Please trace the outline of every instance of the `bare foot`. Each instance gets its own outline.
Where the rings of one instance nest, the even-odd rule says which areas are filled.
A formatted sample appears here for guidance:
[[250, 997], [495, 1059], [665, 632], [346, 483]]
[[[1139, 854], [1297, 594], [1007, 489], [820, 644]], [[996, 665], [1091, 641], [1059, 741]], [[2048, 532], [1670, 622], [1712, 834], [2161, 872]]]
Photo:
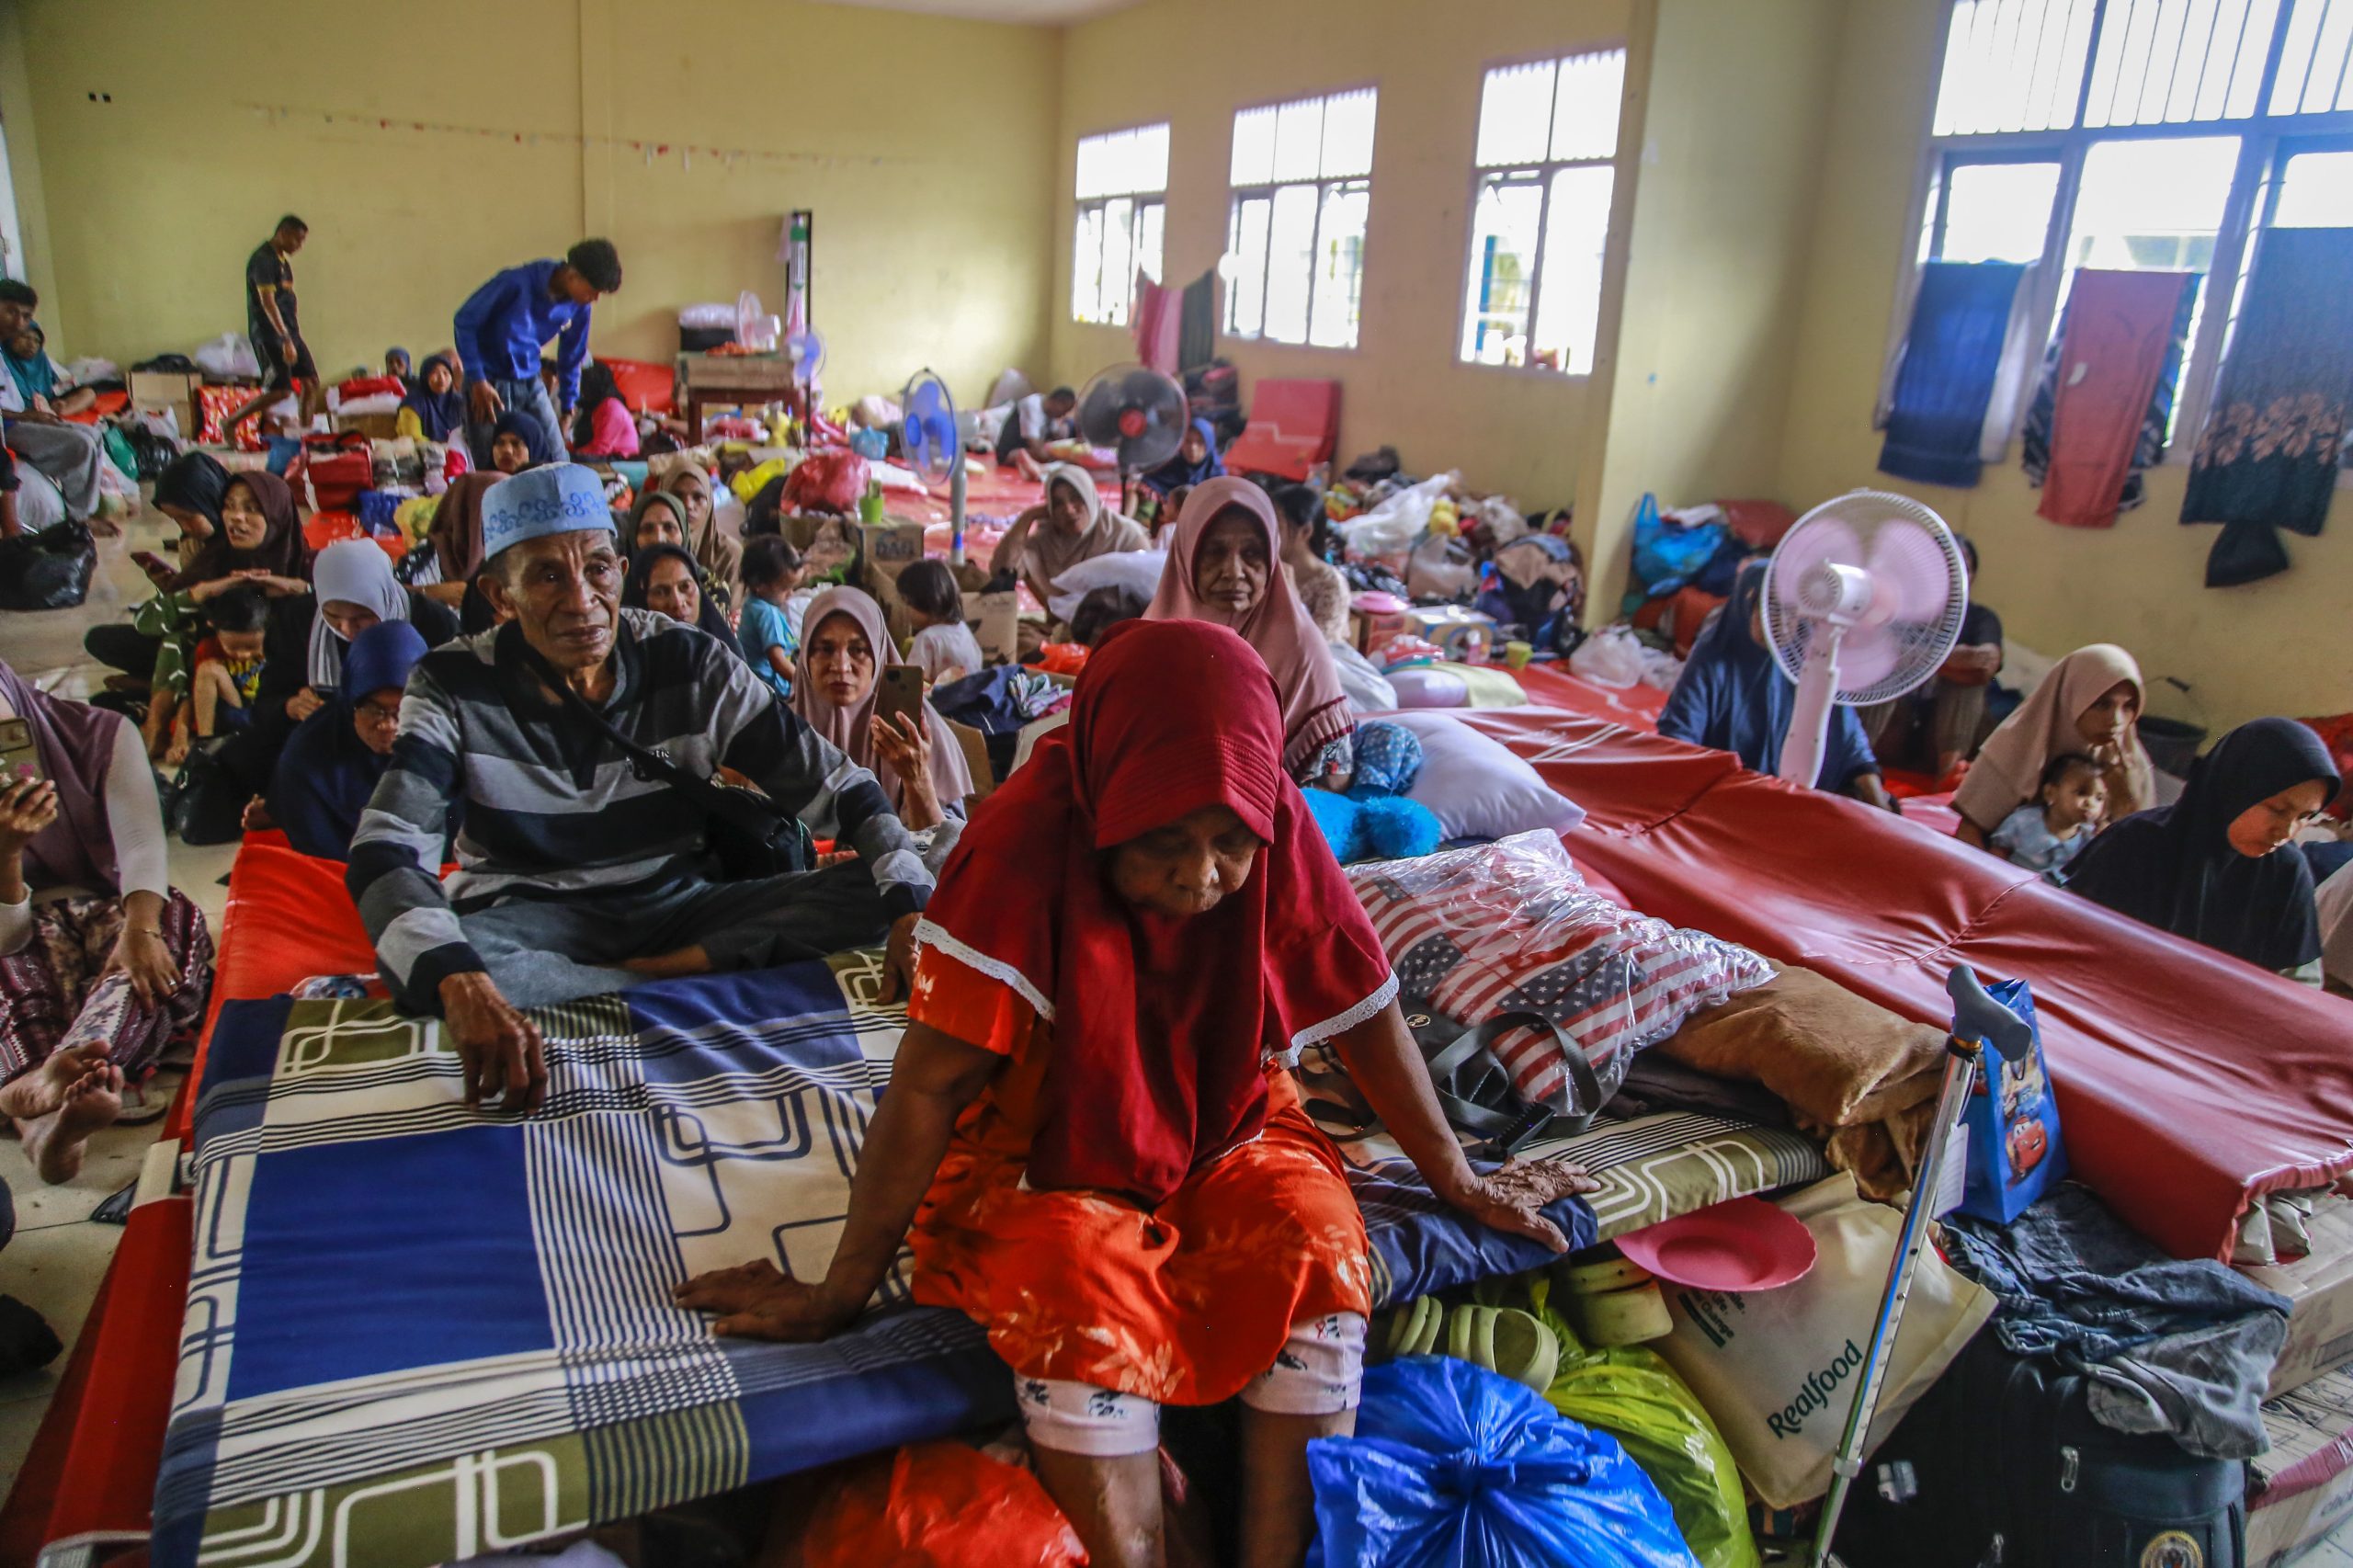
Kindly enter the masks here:
[[110, 1063], [102, 1063], [92, 1068], [74, 1084], [60, 1108], [52, 1114], [21, 1125], [26, 1152], [44, 1183], [58, 1185], [73, 1180], [81, 1170], [89, 1136], [114, 1122], [120, 1110], [121, 1073]]
[[75, 1050], [61, 1050], [52, 1052], [42, 1063], [0, 1087], [0, 1113], [22, 1121], [50, 1116], [61, 1108], [71, 1090], [96, 1064]]

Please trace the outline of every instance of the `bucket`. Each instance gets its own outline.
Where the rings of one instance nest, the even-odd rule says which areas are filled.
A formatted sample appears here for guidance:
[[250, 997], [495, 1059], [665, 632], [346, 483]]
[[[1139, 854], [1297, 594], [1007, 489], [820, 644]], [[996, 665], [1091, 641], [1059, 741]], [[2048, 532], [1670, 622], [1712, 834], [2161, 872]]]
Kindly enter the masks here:
[[2186, 778], [2209, 733], [2205, 726], [2180, 720], [2145, 714], [2137, 721], [2138, 734], [2154, 767], [2177, 778]]

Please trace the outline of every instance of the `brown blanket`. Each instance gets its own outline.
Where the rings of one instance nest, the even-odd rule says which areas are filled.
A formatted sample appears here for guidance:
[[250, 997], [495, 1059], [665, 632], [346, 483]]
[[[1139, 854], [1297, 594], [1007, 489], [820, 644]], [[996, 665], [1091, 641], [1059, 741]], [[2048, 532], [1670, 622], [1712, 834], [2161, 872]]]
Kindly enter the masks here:
[[1859, 1188], [1870, 1198], [1889, 1199], [1908, 1187], [1937, 1094], [1944, 1055], [1945, 1033], [1933, 1026], [1915, 1024], [1804, 967], [1786, 964], [1772, 982], [1690, 1016], [1681, 1028], [1654, 1048], [1679, 1063], [1722, 1077], [1759, 1084], [1785, 1101], [1801, 1129], [1822, 1141], [1833, 1166], [1855, 1173]]

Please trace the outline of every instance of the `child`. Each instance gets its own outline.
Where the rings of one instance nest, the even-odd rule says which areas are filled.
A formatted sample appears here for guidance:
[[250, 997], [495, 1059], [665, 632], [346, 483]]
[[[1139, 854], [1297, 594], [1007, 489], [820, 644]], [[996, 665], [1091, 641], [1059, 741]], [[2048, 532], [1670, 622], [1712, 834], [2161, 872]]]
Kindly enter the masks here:
[[2037, 871], [2054, 883], [2063, 882], [2064, 869], [2097, 833], [2106, 809], [2106, 785], [2100, 765], [2088, 756], [2070, 752], [2052, 757], [2041, 776], [2038, 800], [2021, 804], [2006, 818], [1991, 836], [1989, 845], [2014, 863]]
[[927, 686], [945, 685], [980, 672], [985, 659], [966, 621], [960, 586], [947, 563], [928, 558], [907, 566], [896, 579], [897, 591], [917, 630], [908, 651], [907, 661], [923, 667]]
[[214, 597], [204, 609], [214, 631], [197, 644], [188, 697], [181, 703], [165, 761], [170, 767], [185, 763], [194, 743], [244, 729], [249, 723], [266, 662], [265, 647], [270, 608], [260, 588], [244, 585]]
[[741, 569], [745, 598], [737, 632], [745, 658], [781, 699], [790, 699], [796, 674], [793, 659], [799, 646], [783, 608], [801, 581], [804, 566], [798, 552], [781, 536], [768, 535], [747, 540]]

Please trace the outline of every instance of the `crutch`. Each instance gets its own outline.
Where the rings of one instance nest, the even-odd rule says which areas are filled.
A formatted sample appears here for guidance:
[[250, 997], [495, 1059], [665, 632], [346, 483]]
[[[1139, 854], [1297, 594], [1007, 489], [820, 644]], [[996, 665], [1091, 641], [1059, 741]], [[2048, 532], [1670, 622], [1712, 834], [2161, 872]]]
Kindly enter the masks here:
[[1811, 1562], [1813, 1568], [1829, 1568], [1837, 1562], [1830, 1549], [1847, 1494], [1862, 1464], [1863, 1451], [1920, 1255], [1925, 1245], [1954, 1131], [1970, 1096], [1988, 1043], [2005, 1060], [2015, 1062], [2030, 1051], [2032, 1028], [2007, 1007], [1990, 997], [1971, 968], [1958, 964], [1949, 972], [1946, 989], [1953, 1003], [1953, 1020], [1938, 1098], [1927, 1148], [1916, 1170], [1899, 1239], [1845, 1428], [1833, 1464], [1833, 1478], [1821, 1512]]

